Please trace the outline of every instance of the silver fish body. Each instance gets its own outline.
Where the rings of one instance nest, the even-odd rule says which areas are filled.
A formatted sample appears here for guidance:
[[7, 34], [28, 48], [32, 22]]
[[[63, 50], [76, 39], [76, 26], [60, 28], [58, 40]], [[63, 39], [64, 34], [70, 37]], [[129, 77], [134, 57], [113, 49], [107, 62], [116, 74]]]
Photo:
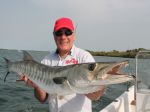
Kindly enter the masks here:
[[[12, 71], [17, 73], [20, 75], [25, 74], [28, 78], [42, 89], [48, 93], [51, 94], [61, 95], [65, 95], [74, 93], [85, 94], [94, 92], [99, 90], [101, 85], [115, 84], [124, 82], [129, 81], [134, 79], [132, 76], [124, 74], [116, 75], [117, 73], [121, 68], [128, 64], [128, 61], [116, 62], [106, 62], [86, 63], [78, 64], [65, 66], [59, 67], [61, 66], [56, 66], [54, 67], [45, 65], [33, 60], [32, 56], [27, 52], [23, 50], [24, 56], [24, 57], [23, 61], [11, 62], [9, 60], [5, 59], [7, 61], [8, 67], [8, 71], [10, 72]], [[115, 72], [110, 72], [113, 71], [113, 68]], [[111, 75], [114, 74], [116, 74], [115, 75]]]

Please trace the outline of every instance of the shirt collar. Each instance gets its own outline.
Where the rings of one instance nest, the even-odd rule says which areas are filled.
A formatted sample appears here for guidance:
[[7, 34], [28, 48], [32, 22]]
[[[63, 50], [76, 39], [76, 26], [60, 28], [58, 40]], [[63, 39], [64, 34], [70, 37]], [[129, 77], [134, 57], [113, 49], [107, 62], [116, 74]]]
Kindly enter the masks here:
[[[70, 51], [69, 55], [73, 55], [75, 51], [74, 48], [75, 50], [75, 45], [73, 45]], [[55, 52], [58, 56], [58, 54], [59, 52], [57, 48]]]

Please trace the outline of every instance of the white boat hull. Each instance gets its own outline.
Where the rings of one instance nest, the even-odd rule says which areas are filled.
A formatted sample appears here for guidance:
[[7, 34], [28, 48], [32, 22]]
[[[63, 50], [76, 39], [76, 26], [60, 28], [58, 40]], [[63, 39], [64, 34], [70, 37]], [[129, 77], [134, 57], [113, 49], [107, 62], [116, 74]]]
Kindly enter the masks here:
[[116, 99], [118, 101], [113, 102], [107, 106], [102, 110], [99, 112], [135, 112], [136, 108], [135, 109], [135, 105], [133, 105], [130, 103], [134, 101], [134, 86], [133, 86], [129, 88], [129, 91], [124, 92], [121, 96]]

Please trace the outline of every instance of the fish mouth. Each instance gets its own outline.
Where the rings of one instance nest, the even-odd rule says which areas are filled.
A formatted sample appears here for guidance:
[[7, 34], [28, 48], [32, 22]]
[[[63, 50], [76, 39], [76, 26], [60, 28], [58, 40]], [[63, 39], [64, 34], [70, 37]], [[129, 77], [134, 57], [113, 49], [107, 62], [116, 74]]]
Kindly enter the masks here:
[[[127, 67], [129, 65], [129, 61], [127, 60], [125, 60], [125, 61], [113, 63], [108, 65], [109, 66], [106, 66], [104, 71], [103, 72], [99, 72], [98, 77], [97, 78], [101, 80], [103, 80], [110, 76], [115, 75], [129, 75], [125, 73], [124, 73], [120, 70], [123, 70], [121, 69]], [[99, 75], [102, 73], [104, 75]]]
[[[108, 70], [107, 74], [114, 75], [124, 75], [124, 73], [120, 70], [123, 68], [127, 67], [129, 65], [129, 61], [122, 61], [122, 62], [114, 64], [111, 69]], [[127, 75], [127, 74], [126, 73], [126, 75]]]

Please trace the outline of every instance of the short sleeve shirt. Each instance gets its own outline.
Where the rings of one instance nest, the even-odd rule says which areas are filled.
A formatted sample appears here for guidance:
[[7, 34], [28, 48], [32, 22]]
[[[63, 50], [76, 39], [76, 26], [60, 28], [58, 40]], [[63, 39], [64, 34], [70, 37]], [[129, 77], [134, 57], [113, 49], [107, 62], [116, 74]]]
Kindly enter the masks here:
[[[67, 95], [65, 96], [61, 99], [57, 98], [57, 102], [55, 99], [54, 100], [52, 95], [49, 95], [49, 99], [48, 97], [49, 102], [49, 106], [51, 111], [54, 112], [92, 112], [91, 100], [86, 97], [85, 95], [79, 94], [70, 94], [72, 95]], [[64, 66], [73, 64], [84, 63], [91, 62], [95, 62], [95, 61], [92, 55], [88, 52], [82, 49], [78, 48], [74, 45], [73, 46], [69, 55], [68, 54], [65, 58], [61, 59], [57, 52], [53, 52], [47, 55], [41, 62], [42, 63], [46, 65], [53, 66]]]

